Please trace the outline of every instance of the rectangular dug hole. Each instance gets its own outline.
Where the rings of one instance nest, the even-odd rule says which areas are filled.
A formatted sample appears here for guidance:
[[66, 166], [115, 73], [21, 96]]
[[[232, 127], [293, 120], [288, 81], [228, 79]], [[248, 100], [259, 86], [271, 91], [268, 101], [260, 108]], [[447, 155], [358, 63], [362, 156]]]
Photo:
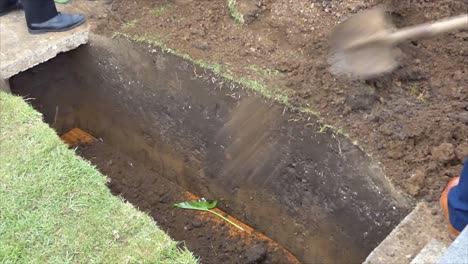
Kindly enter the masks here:
[[[390, 185], [377, 165], [347, 138], [329, 131], [323, 132], [315, 117], [287, 110], [282, 106], [265, 99], [242, 87], [175, 55], [166, 54], [157, 48], [120, 39], [114, 40], [93, 36], [88, 45], [58, 57], [11, 79], [12, 92], [32, 99], [31, 103], [44, 114], [44, 119], [61, 135], [77, 126], [127, 156], [134, 162], [149, 169], [145, 177], [163, 178], [200, 197], [221, 200], [220, 208], [275, 240], [289, 250], [303, 263], [360, 263], [410, 210], [410, 202]], [[224, 263], [237, 263], [234, 255]], [[113, 181], [116, 175], [106, 175]], [[185, 240], [182, 235], [175, 239]]]

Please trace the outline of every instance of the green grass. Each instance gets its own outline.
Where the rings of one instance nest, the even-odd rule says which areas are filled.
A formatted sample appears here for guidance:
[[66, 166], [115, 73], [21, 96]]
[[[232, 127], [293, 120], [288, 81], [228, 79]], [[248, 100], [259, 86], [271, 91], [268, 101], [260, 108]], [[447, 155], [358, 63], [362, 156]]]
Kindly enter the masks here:
[[416, 85], [414, 84], [412, 85], [410, 85], [408, 89], [410, 95], [414, 97], [419, 101], [422, 103], [426, 103], [426, 98], [425, 93], [427, 92]]
[[156, 16], [158, 16], [162, 14], [167, 10], [169, 5], [164, 5], [166, 6], [161, 6], [161, 7], [150, 10], [150, 13]]
[[131, 20], [122, 25], [122, 28], [126, 29], [127, 28], [131, 28], [135, 27], [135, 26], [138, 21], [137, 19], [132, 19], [134, 20]]
[[244, 19], [242, 15], [238, 10], [236, 5], [236, 1], [234, 0], [227, 0], [227, 3], [230, 15], [233, 18], [235, 22], [239, 24], [243, 24], [245, 23]]
[[107, 179], [87, 162], [81, 159], [61, 141], [52, 129], [42, 122], [42, 116], [25, 103], [21, 98], [0, 92], [0, 254], [0, 263], [168, 263], [193, 263], [197, 262], [191, 253], [184, 249], [179, 249], [176, 242], [172, 241], [164, 232], [160, 230], [149, 216], [137, 210], [117, 197], [113, 196], [105, 185]]
[[410, 85], [408, 90], [409, 90], [410, 95], [415, 96], [413, 97], [417, 97], [420, 93], [420, 89], [417, 85], [413, 84], [411, 85]]
[[275, 76], [279, 74], [280, 72], [276, 70], [260, 68], [254, 65], [250, 65], [252, 66], [247, 67], [247, 69], [262, 75], [269, 76]]

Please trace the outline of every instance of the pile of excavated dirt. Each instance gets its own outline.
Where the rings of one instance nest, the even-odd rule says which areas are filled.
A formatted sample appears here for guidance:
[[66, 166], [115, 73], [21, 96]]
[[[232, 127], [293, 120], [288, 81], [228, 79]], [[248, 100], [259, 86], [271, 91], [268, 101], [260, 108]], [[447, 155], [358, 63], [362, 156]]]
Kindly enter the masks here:
[[108, 14], [100, 17], [97, 27], [98, 32], [111, 35], [117, 31], [132, 35], [149, 36], [162, 42], [172, 49], [198, 59], [226, 66], [235, 77], [244, 76], [263, 79], [267, 86], [282, 89], [288, 93], [289, 102], [296, 106], [306, 106], [318, 112], [326, 123], [341, 128], [367, 152], [381, 163], [390, 179], [413, 196], [431, 201], [436, 200], [446, 182], [460, 172], [462, 161], [468, 154], [468, 76], [466, 68], [468, 61], [468, 31], [456, 32], [436, 38], [405, 43], [400, 46], [405, 55], [401, 65], [394, 73], [369, 81], [355, 81], [330, 75], [327, 64], [328, 48], [327, 38], [334, 26], [355, 12], [386, 2], [396, 25], [400, 27], [424, 22], [459, 14], [468, 9], [468, 1], [406, 1], [272, 0], [236, 0], [246, 23], [242, 25], [236, 24], [230, 14], [226, 0], [197, 1], [191, 0], [156, 1], [150, 0], [132, 1], [114, 0], [107, 3]]

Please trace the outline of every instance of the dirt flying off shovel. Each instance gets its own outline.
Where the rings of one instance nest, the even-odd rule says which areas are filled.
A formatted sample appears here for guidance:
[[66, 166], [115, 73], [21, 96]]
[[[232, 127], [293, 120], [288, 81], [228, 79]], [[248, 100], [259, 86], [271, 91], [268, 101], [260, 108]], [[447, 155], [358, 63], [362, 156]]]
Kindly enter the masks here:
[[396, 45], [404, 41], [434, 36], [451, 31], [468, 28], [468, 14], [466, 14], [437, 21], [395, 30], [385, 13], [383, 8], [376, 8], [370, 10], [364, 11], [357, 14], [338, 25], [332, 34], [330, 39], [331, 49], [331, 55], [329, 59], [330, 67], [331, 72], [336, 75], [346, 75], [356, 78], [368, 79], [384, 73], [390, 72], [398, 66], [398, 59], [400, 52]]

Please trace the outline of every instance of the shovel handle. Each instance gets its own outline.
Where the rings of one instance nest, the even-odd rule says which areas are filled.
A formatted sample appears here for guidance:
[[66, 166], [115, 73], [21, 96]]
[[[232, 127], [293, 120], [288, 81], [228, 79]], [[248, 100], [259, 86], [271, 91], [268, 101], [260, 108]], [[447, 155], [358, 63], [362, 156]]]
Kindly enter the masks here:
[[393, 45], [408, 40], [415, 40], [424, 37], [428, 37], [464, 28], [468, 28], [468, 14], [465, 14], [454, 17], [444, 19], [434, 22], [417, 25], [404, 28], [391, 32], [386, 31], [380, 32], [366, 38], [356, 40], [350, 43], [348, 43], [344, 49], [348, 49], [348, 50], [364, 48], [376, 44]]
[[419, 25], [407, 27], [396, 31], [388, 35], [388, 41], [392, 43], [398, 43], [407, 40], [412, 40], [421, 38], [425, 37], [429, 37], [465, 28], [468, 28], [468, 14], [461, 15], [445, 19], [430, 23], [426, 23]]

